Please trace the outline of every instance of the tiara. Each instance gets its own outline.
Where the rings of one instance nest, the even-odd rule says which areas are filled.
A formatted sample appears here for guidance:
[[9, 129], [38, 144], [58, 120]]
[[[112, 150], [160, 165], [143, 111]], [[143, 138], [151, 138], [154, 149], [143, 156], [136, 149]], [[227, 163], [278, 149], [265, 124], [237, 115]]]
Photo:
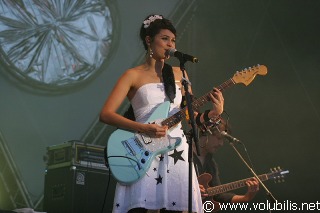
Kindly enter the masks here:
[[148, 19], [144, 20], [143, 25], [144, 23], [144, 28], [148, 28], [152, 22], [153, 22], [158, 19], [162, 19], [164, 18], [160, 15], [152, 15], [154, 16], [150, 16]]

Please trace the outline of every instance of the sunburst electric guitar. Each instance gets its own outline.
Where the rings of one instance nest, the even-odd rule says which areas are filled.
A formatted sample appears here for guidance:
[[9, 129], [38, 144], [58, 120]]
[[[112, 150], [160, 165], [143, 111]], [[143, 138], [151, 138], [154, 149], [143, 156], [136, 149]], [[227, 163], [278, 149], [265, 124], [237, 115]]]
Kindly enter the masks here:
[[[203, 185], [209, 197], [219, 194], [231, 191], [239, 188], [246, 187], [246, 181], [252, 178], [249, 178], [245, 179], [213, 187], [209, 187], [209, 182], [211, 181], [212, 177], [209, 173], [204, 173], [198, 177], [199, 184]], [[284, 181], [284, 176], [290, 172], [287, 170], [283, 170], [279, 167], [278, 167], [276, 168], [271, 169], [271, 172], [266, 174], [262, 174], [258, 176], [261, 181], [272, 180], [274, 180], [275, 183], [279, 183]], [[219, 202], [216, 201], [212, 199], [210, 200], [214, 206], [214, 212], [218, 211], [220, 208]]]
[[[111, 172], [116, 180], [124, 185], [129, 185], [141, 179], [147, 172], [155, 156], [165, 153], [174, 149], [181, 144], [181, 138], [171, 137], [169, 134], [175, 126], [185, 118], [186, 112], [186, 107], [169, 117], [168, 116], [171, 102], [167, 101], [158, 106], [148, 119], [146, 123], [156, 123], [163, 126], [168, 126], [167, 136], [160, 138], [151, 138], [144, 134], [129, 131], [121, 129], [118, 129], [113, 132], [108, 139], [106, 152], [107, 158], [107, 163], [110, 168]], [[247, 86], [253, 81], [256, 75], [267, 75], [267, 68], [263, 65], [257, 65], [235, 73], [233, 77], [226, 81], [217, 88], [221, 91], [237, 83], [242, 83]], [[192, 103], [192, 108], [198, 108], [202, 106], [210, 100], [210, 95], [213, 91], [209, 92], [196, 100]]]

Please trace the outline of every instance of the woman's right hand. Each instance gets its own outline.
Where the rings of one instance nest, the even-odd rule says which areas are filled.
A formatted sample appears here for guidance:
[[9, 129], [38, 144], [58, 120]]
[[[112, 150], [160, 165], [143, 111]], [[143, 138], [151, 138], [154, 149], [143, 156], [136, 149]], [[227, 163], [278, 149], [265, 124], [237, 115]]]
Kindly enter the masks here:
[[164, 137], [166, 134], [168, 127], [166, 126], [161, 126], [158, 124], [152, 123], [154, 124], [144, 124], [142, 133], [146, 134], [148, 136], [153, 138], [157, 138]]

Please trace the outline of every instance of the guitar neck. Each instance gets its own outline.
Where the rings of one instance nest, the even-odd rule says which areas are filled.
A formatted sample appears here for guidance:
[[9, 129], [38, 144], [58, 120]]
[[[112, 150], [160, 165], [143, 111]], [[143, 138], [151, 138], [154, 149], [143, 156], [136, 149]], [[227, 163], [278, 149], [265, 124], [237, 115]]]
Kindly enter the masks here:
[[[162, 126], [168, 126], [168, 128], [170, 128], [182, 121], [182, 119], [186, 117], [187, 109], [187, 107], [185, 107], [173, 115], [167, 118], [161, 122]], [[206, 103], [211, 100], [209, 95], [213, 93], [213, 90], [212, 90], [192, 102], [192, 107], [193, 109], [197, 109], [204, 105]], [[231, 77], [230, 79], [226, 81], [217, 87], [220, 91], [222, 91], [230, 87], [236, 83], [234, 82]]]
[[[209, 196], [211, 196], [222, 193], [234, 190], [240, 188], [246, 187], [246, 181], [250, 179], [251, 178], [246, 178], [248, 179], [245, 179], [233, 182], [227, 184], [223, 184], [218, 186], [212, 187], [207, 188], [207, 192]], [[261, 181], [265, 181], [269, 179], [268, 175], [267, 174], [263, 174], [258, 176]]]

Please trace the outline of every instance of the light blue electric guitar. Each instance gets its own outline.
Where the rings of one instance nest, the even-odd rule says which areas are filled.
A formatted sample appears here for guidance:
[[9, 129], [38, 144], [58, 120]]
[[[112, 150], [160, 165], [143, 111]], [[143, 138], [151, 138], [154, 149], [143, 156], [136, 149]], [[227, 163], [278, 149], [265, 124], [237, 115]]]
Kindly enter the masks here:
[[[152, 123], [154, 122], [162, 126], [168, 126], [168, 132], [166, 136], [161, 138], [151, 138], [144, 134], [132, 132], [125, 130], [119, 129], [113, 132], [110, 136], [107, 143], [107, 159], [111, 172], [116, 180], [122, 184], [127, 185], [131, 184], [141, 179], [147, 172], [153, 160], [157, 155], [165, 153], [174, 149], [181, 144], [181, 137], [171, 137], [169, 134], [186, 115], [186, 107], [182, 109], [173, 115], [168, 117], [171, 102], [167, 101], [158, 106], [148, 119], [146, 123]], [[238, 72], [231, 78], [219, 86], [217, 88], [221, 91], [237, 83], [242, 83], [247, 86], [251, 83], [257, 74], [262, 75], [267, 75], [267, 68], [263, 65], [258, 65]], [[210, 100], [210, 94], [214, 91], [211, 91], [197, 99], [192, 104], [192, 108], [197, 109], [202, 106]]]

